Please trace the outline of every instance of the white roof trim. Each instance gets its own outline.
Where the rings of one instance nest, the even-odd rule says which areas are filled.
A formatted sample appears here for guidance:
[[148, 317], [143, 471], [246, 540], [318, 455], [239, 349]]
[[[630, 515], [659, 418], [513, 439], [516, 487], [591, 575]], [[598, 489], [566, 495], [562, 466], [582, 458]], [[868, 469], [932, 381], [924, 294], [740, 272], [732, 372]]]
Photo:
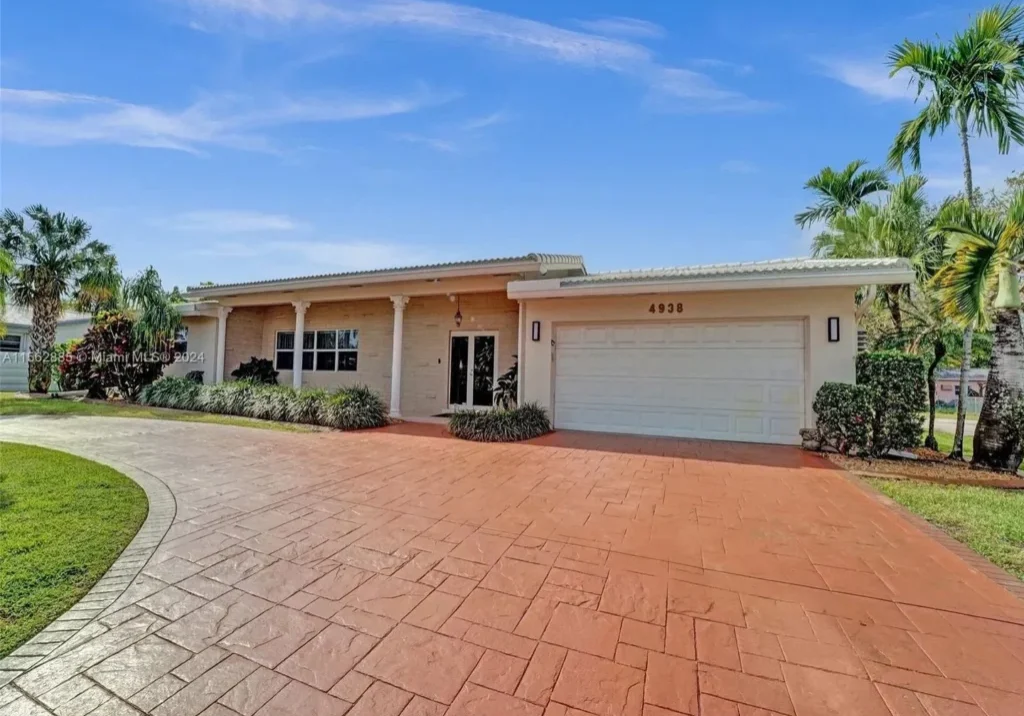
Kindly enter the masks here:
[[192, 302], [188, 303], [175, 304], [175, 309], [184, 317], [198, 316], [215, 317], [218, 315], [219, 304], [215, 302]]
[[885, 285], [909, 283], [915, 279], [914, 270], [903, 258], [884, 261], [861, 262], [856, 260], [823, 262], [819, 261], [787, 261], [783, 270], [778, 262], [768, 262], [709, 267], [703, 273], [701, 267], [623, 274], [593, 275], [576, 278], [516, 281], [508, 283], [509, 299], [527, 299], [584, 296], [605, 296], [665, 293], [825, 287], [855, 287], [878, 284]]

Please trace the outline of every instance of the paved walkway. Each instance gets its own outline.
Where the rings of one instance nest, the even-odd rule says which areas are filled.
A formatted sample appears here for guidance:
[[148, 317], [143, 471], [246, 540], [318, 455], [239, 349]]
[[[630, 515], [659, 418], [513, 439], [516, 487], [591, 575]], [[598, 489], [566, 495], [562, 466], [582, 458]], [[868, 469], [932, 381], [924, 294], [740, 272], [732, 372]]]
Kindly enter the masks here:
[[0, 691], [0, 714], [227, 716], [235, 715], [468, 716], [769, 715], [1020, 716], [1024, 711], [1024, 604], [826, 464], [795, 449], [558, 434], [529, 445], [479, 445], [434, 437], [415, 427], [356, 434], [288, 434], [211, 425], [95, 418], [21, 418], [0, 420], [0, 437], [52, 446], [156, 476], [170, 488], [177, 506], [173, 524], [127, 593], [70, 641]]

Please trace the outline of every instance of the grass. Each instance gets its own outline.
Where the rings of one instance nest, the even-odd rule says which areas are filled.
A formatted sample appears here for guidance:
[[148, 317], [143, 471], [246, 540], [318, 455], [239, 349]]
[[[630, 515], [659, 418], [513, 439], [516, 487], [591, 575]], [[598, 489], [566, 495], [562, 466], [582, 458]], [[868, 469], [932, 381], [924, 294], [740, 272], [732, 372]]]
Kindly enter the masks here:
[[0, 556], [0, 658], [9, 653], [75, 604], [106, 571], [139, 530], [149, 510], [145, 492], [133, 481], [113, 469], [66, 453], [14, 443], [0, 443]]
[[243, 417], [159, 408], [130, 404], [90, 402], [44, 397], [23, 397], [7, 393], [0, 393], [0, 416], [15, 415], [50, 415], [54, 416], [77, 415], [158, 419], [220, 424], [293, 432], [311, 432], [316, 429], [307, 425], [257, 420]]
[[895, 481], [873, 478], [868, 481], [884, 494], [942, 529], [956, 539], [1024, 581], [1024, 491], [1011, 491], [985, 487], [941, 485], [912, 481]]
[[[936, 430], [935, 435], [938, 445], [939, 452], [947, 455], [952, 451], [954, 435], [953, 433], [944, 432]], [[973, 436], [965, 436], [963, 444], [964, 457], [969, 460], [973, 454]]]

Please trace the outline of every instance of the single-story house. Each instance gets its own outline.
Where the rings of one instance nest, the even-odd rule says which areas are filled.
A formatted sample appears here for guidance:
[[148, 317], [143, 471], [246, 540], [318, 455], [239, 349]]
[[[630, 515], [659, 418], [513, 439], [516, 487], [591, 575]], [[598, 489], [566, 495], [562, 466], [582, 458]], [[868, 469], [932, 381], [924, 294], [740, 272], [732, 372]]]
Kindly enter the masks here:
[[[30, 339], [32, 319], [31, 309], [19, 306], [9, 305], [4, 312], [3, 321], [6, 327], [6, 334], [0, 340], [0, 391], [18, 391], [23, 392], [28, 390], [28, 374]], [[88, 314], [66, 311], [58, 321], [55, 338], [55, 345], [74, 339], [82, 339], [88, 329], [91, 318]]]
[[556, 428], [620, 433], [792, 444], [799, 443], [799, 429], [813, 423], [812, 400], [824, 381], [855, 381], [855, 290], [867, 284], [900, 284], [914, 280], [910, 265], [903, 259], [830, 260], [797, 259], [591, 274], [580, 256], [535, 253], [517, 257], [193, 287], [182, 310], [187, 328], [187, 352], [193, 357], [168, 368], [170, 374], [203, 369], [206, 382], [219, 382], [252, 356], [272, 359], [283, 384], [329, 388], [365, 383], [389, 400], [392, 415], [410, 420], [442, 416], [460, 408], [490, 408], [494, 381], [519, 360], [518, 402], [536, 402], [550, 411]]
[[[949, 368], [935, 370], [936, 400], [938, 404], [952, 407], [957, 404], [960, 393], [960, 368]], [[973, 398], [979, 401], [984, 398], [988, 374], [988, 368], [969, 369], [967, 390], [969, 399]]]

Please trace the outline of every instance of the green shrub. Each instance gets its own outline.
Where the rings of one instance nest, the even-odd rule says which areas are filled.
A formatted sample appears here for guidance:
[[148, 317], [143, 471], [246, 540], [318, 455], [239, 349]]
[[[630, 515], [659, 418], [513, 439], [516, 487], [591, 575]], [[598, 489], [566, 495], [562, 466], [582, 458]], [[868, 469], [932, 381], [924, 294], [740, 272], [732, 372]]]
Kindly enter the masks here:
[[869, 450], [873, 412], [872, 393], [868, 387], [835, 382], [825, 382], [814, 398], [813, 409], [817, 416], [817, 430], [822, 443], [829, 445], [842, 454], [856, 453], [861, 455]]
[[296, 390], [287, 386], [267, 385], [246, 381], [206, 385], [197, 383], [187, 378], [165, 377], [143, 389], [139, 402], [149, 406], [196, 410], [213, 413], [236, 415], [260, 419], [315, 424], [347, 430], [378, 427], [389, 424], [388, 409], [382, 398], [365, 386], [343, 388], [333, 392], [320, 389]]
[[246, 381], [269, 385], [277, 385], [277, 380], [279, 373], [274, 369], [272, 360], [252, 356], [248, 362], [241, 363], [238, 368], [231, 372], [231, 376], [240, 381]]
[[868, 388], [871, 392], [873, 415], [871, 435], [871, 451], [875, 456], [882, 455], [892, 449], [900, 450], [920, 446], [923, 417], [926, 406], [927, 387], [924, 361], [920, 357], [896, 351], [883, 351], [858, 354], [856, 364], [857, 383]]
[[449, 430], [452, 435], [463, 439], [484, 442], [513, 442], [531, 439], [551, 431], [550, 421], [546, 411], [535, 403], [530, 403], [511, 409], [497, 409], [489, 411], [458, 411], [449, 418]]
[[187, 372], [184, 377], [187, 379], [199, 384], [204, 384], [204, 371], [200, 370], [193, 370]]

